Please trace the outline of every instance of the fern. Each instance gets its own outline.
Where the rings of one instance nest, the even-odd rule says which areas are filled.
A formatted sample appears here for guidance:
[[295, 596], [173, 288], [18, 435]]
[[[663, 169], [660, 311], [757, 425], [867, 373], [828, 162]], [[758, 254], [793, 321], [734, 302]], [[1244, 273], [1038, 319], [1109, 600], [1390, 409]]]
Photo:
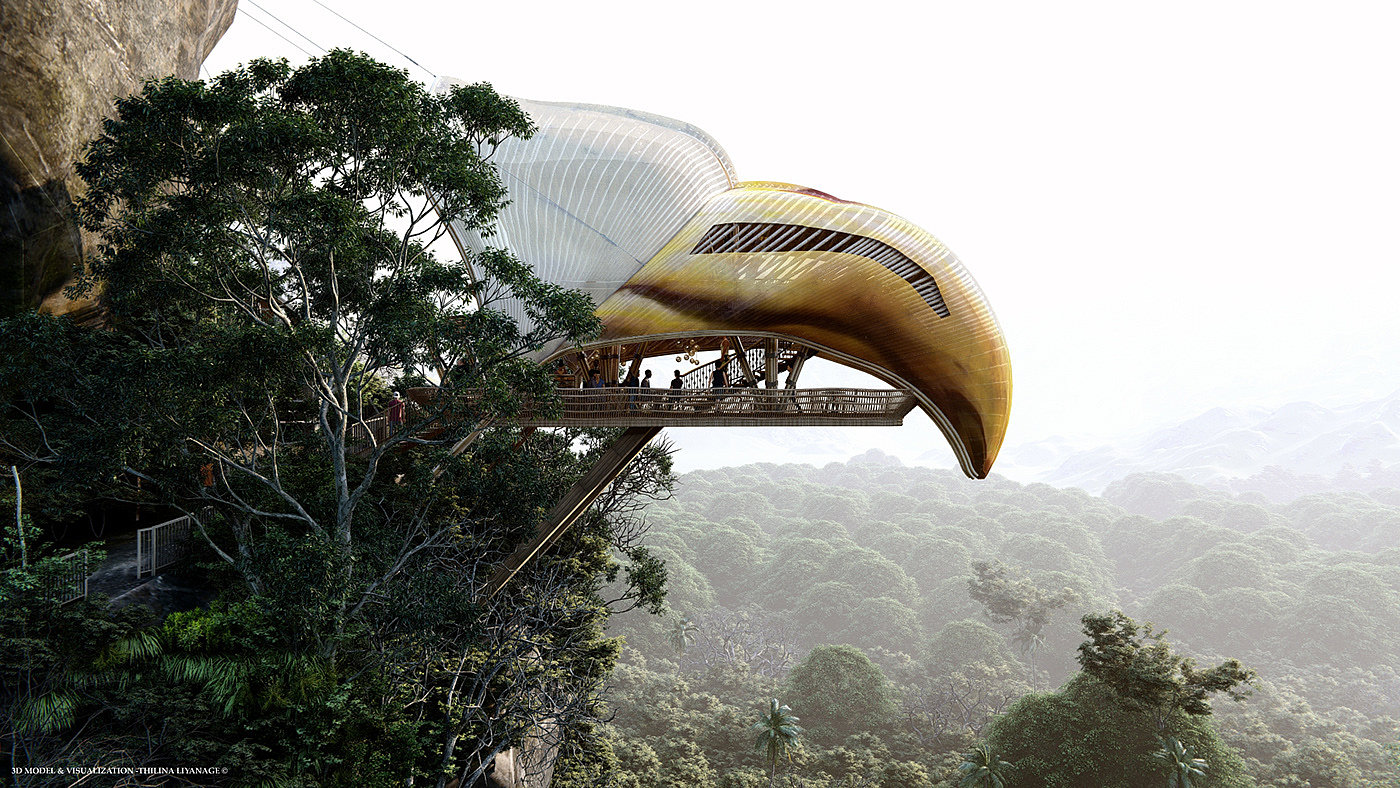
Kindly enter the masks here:
[[77, 696], [66, 690], [56, 690], [34, 698], [30, 698], [23, 701], [14, 717], [17, 730], [23, 734], [51, 734], [72, 726], [76, 720]]

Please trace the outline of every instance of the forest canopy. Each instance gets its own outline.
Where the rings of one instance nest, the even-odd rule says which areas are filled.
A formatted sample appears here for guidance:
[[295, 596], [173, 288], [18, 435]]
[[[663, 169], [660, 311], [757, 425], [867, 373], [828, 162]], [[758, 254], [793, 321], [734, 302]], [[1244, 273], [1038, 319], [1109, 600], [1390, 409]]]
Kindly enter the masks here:
[[[820, 467], [762, 464], [694, 472], [680, 478], [676, 498], [651, 508], [648, 542], [666, 562], [673, 581], [665, 617], [625, 615], [611, 625], [627, 642], [609, 700], [616, 712], [611, 731], [634, 785], [765, 786], [765, 764], [734, 731], [776, 696], [808, 728], [779, 774], [779, 785], [953, 786], [997, 774], [1009, 786], [1167, 786], [1171, 763], [1206, 762], [1194, 785], [1390, 787], [1400, 779], [1400, 498], [1393, 489], [1312, 495], [1277, 504], [1250, 492], [1237, 496], [1158, 474], [1125, 478], [1100, 498], [1078, 490], [990, 479], [972, 484], [953, 473], [859, 459]], [[812, 701], [802, 676], [840, 652], [851, 673], [823, 683], [865, 687]], [[831, 709], [849, 698], [853, 710], [886, 693], [892, 704], [854, 728], [823, 725]], [[682, 775], [666, 754], [688, 752]], [[661, 764], [653, 771], [639, 753], [657, 753]], [[686, 637], [668, 637], [684, 619]]]

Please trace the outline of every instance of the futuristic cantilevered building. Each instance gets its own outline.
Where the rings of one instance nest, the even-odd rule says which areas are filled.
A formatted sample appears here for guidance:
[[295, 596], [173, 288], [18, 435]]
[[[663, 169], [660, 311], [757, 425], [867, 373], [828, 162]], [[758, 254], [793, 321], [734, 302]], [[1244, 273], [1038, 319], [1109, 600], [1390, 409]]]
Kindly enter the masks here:
[[[938, 424], [968, 476], [981, 479], [989, 473], [1007, 428], [1011, 390], [1009, 356], [1000, 328], [979, 288], [956, 257], [928, 232], [887, 211], [784, 182], [739, 182], [727, 153], [708, 134], [684, 122], [619, 107], [519, 101], [540, 129], [532, 139], [504, 141], [492, 156], [512, 197], [488, 240], [458, 227], [455, 236], [462, 247], [479, 251], [486, 243], [507, 248], [548, 281], [591, 294], [605, 327], [603, 336], [583, 349], [555, 345], [540, 352], [539, 361], [558, 365], [563, 380], [574, 382], [598, 368], [609, 382], [617, 382], [629, 360], [719, 351], [720, 359], [687, 376], [686, 388], [711, 389], [722, 379], [736, 405], [688, 409], [671, 401], [621, 414], [596, 413], [598, 423], [626, 425], [896, 423], [915, 405]], [[816, 356], [867, 372], [891, 386], [890, 396], [825, 394], [820, 397], [773, 399], [782, 372], [792, 393], [803, 362]], [[516, 305], [506, 305], [527, 326], [530, 318]]]

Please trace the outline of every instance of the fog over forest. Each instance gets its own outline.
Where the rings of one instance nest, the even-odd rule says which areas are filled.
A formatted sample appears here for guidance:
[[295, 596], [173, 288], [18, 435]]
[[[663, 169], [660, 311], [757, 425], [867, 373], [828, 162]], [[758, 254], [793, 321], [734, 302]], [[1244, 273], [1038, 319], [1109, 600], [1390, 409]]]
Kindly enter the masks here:
[[[1158, 734], [1141, 707], [1080, 670], [1081, 616], [1116, 611], [1162, 630], [1175, 653], [1196, 658], [1198, 671], [1235, 658], [1257, 673], [1251, 696], [1239, 703], [1215, 694], [1209, 716], [1178, 715], [1165, 726], [1209, 765], [1192, 785], [1380, 787], [1400, 784], [1400, 479], [1376, 467], [1324, 480], [1277, 469], [1235, 482], [1236, 491], [1208, 488], [1168, 473], [1136, 474], [1111, 483], [1101, 495], [998, 478], [973, 483], [953, 471], [911, 467], [876, 451], [826, 466], [758, 464], [693, 472], [682, 477], [674, 498], [651, 507], [646, 542], [668, 564], [668, 612], [658, 617], [636, 610], [615, 619], [611, 632], [626, 636], [626, 649], [607, 697], [616, 714], [607, 734], [632, 785], [755, 786], [767, 784], [770, 768], [744, 728], [775, 697], [807, 728], [777, 772], [780, 785], [954, 786], [967, 773], [956, 770], [972, 747], [988, 743], [1008, 765], [1008, 786], [1167, 785], [1167, 773], [1148, 758]], [[974, 600], [979, 565], [1028, 600], [1045, 602], [1046, 616], [1014, 618], [993, 599]], [[1266, 491], [1309, 490], [1310, 494], [1272, 501]]]

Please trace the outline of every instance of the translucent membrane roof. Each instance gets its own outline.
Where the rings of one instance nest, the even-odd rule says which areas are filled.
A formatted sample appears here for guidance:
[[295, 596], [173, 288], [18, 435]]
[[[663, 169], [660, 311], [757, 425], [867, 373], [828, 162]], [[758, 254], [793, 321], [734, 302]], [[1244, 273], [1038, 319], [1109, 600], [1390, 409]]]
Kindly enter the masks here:
[[[982, 292], [957, 258], [931, 234], [890, 212], [792, 184], [737, 181], [728, 156], [709, 135], [681, 121], [619, 108], [520, 100], [540, 130], [532, 139], [505, 141], [493, 156], [513, 200], [487, 241], [510, 250], [550, 282], [590, 293], [605, 327], [603, 341], [614, 344], [736, 334], [771, 336], [799, 341], [828, 358], [868, 372], [915, 395], [919, 405], [941, 429], [969, 477], [986, 477], [1003, 441], [1010, 409], [1011, 369], [1003, 334]], [[466, 249], [481, 249], [484, 241], [473, 233], [456, 233]]]
[[[501, 213], [489, 239], [491, 245], [507, 248], [534, 267], [542, 278], [572, 289], [584, 290], [600, 304], [643, 266], [713, 196], [733, 187], [733, 165], [719, 144], [698, 128], [669, 118], [622, 108], [516, 99], [540, 130], [528, 140], [506, 139], [491, 156], [510, 195], [510, 205]], [[477, 233], [459, 232], [459, 239], [466, 248], [479, 251], [485, 242]], [[458, 82], [441, 79], [436, 89], [445, 90]], [[522, 309], [515, 305], [513, 317], [528, 322]]]

